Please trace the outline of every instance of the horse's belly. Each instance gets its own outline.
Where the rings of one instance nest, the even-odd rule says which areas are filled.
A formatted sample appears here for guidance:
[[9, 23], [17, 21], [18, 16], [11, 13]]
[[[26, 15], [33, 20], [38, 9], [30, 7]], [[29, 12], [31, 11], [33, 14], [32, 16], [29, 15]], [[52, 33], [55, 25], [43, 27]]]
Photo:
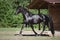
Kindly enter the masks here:
[[34, 23], [38, 23], [38, 20], [33, 20]]

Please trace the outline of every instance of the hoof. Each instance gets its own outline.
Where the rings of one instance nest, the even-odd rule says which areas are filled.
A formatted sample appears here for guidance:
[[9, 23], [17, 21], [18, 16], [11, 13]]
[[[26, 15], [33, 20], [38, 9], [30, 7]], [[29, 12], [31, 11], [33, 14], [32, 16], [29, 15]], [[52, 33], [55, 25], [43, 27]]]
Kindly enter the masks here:
[[23, 34], [14, 34], [16, 37], [17, 35], [21, 36]]
[[16, 36], [20, 34], [14, 34]]
[[38, 36], [37, 32], [35, 35], [36, 36]]

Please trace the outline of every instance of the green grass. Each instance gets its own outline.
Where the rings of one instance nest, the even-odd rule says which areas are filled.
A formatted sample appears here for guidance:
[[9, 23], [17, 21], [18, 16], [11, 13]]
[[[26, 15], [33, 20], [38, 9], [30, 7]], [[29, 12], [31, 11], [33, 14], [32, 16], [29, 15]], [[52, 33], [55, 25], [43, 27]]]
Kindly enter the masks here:
[[[60, 36], [54, 36], [56, 37], [49, 36], [51, 37], [47, 36], [22, 36], [16, 35], [18, 36], [13, 35], [17, 32], [16, 31], [20, 30], [20, 28], [0, 28], [0, 40], [60, 40]], [[27, 30], [32, 30], [29, 28], [25, 28], [24, 30], [29, 29]]]
[[[21, 29], [22, 28], [0, 28], [0, 31], [17, 31]], [[29, 27], [26, 28], [25, 26], [23, 30], [27, 30], [28, 31], [32, 29]], [[35, 27], [35, 29], [36, 29], [36, 28]]]
[[14, 31], [19, 30], [19, 28], [0, 28], [0, 31]]

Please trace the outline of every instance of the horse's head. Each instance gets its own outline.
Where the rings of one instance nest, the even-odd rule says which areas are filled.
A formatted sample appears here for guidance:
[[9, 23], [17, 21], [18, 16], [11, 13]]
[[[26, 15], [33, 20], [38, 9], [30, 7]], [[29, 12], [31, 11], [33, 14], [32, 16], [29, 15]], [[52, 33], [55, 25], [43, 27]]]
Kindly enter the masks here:
[[23, 11], [23, 7], [19, 6], [18, 6], [16, 10], [16, 14], [18, 14], [22, 12]]

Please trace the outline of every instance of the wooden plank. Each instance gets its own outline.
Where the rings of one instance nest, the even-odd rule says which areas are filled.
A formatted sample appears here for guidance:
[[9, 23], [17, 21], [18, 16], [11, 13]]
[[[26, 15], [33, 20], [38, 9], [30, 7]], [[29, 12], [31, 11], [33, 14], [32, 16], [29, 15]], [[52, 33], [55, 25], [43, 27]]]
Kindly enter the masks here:
[[54, 29], [56, 30], [60, 30], [60, 7], [58, 7], [60, 4], [59, 5], [57, 4], [54, 5], [50, 4], [48, 9], [49, 11], [49, 15], [52, 16], [54, 24]]

